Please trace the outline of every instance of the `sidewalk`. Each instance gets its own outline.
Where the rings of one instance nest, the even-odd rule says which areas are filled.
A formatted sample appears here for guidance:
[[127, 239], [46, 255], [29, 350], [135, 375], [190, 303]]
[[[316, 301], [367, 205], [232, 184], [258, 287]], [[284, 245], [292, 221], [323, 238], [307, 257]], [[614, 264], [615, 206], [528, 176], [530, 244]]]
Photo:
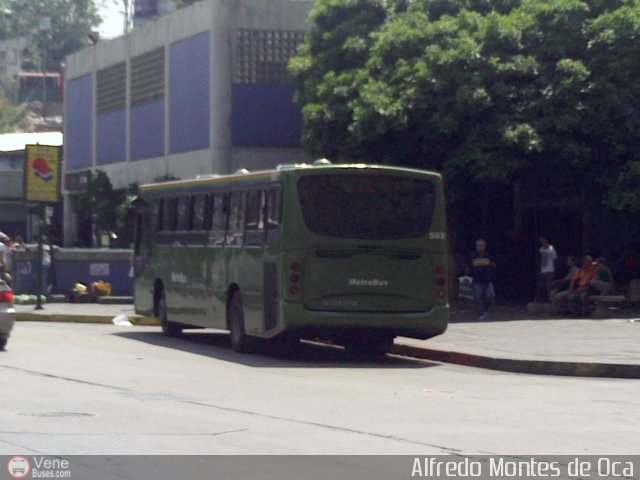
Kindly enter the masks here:
[[[489, 321], [475, 321], [471, 305], [457, 304], [452, 307], [451, 322], [446, 334], [424, 341], [398, 337], [391, 352], [418, 358], [519, 373], [622, 378], [640, 378], [640, 311], [633, 309], [612, 310], [612, 319], [586, 319], [554, 318], [548, 315], [527, 313], [521, 306], [494, 306]], [[19, 321], [42, 321], [96, 323], [111, 323], [115, 316], [125, 314], [134, 325], [158, 325], [155, 319], [136, 315], [132, 305], [113, 305], [53, 303], [45, 304], [43, 310], [35, 311], [33, 305], [16, 305], [17, 317]]]

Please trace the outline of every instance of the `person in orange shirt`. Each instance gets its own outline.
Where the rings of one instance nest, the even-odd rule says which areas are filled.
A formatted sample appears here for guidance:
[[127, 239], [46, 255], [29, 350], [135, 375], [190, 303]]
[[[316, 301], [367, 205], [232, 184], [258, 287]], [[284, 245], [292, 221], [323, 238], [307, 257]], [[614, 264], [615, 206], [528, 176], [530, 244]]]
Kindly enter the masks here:
[[593, 261], [591, 256], [587, 255], [583, 257], [582, 267], [574, 274], [571, 280], [567, 299], [571, 313], [576, 316], [582, 315], [585, 316], [589, 313], [588, 289], [591, 281], [595, 279], [598, 273], [598, 266]]

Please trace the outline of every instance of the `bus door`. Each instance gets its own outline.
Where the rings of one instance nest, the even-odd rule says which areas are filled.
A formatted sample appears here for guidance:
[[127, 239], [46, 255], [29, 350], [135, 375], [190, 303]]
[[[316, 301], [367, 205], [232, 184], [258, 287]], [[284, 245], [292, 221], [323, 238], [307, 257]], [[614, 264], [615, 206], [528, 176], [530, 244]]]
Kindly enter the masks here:
[[243, 276], [247, 293], [245, 311], [251, 318], [247, 323], [252, 325], [256, 329], [248, 331], [259, 333], [266, 333], [277, 326], [277, 299], [278, 295], [277, 268], [277, 248], [275, 244], [278, 238], [280, 203], [280, 187], [275, 187], [267, 188], [248, 191], [246, 195], [246, 207], [245, 230], [243, 250]]

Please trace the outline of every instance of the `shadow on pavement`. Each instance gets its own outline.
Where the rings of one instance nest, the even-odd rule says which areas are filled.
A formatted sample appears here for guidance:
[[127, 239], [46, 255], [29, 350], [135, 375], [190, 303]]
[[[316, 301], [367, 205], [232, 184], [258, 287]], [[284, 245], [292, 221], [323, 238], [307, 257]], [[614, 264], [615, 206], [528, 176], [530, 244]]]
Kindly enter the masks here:
[[257, 345], [255, 353], [241, 354], [231, 350], [228, 334], [221, 332], [201, 331], [195, 332], [185, 331], [181, 336], [172, 338], [166, 337], [159, 330], [154, 332], [119, 332], [113, 334], [127, 339], [168, 348], [253, 367], [302, 368], [360, 368], [385, 369], [389, 368], [406, 369], [427, 368], [441, 365], [438, 363], [389, 355], [377, 358], [365, 357], [347, 354], [341, 347], [304, 341], [291, 345], [265, 343]]

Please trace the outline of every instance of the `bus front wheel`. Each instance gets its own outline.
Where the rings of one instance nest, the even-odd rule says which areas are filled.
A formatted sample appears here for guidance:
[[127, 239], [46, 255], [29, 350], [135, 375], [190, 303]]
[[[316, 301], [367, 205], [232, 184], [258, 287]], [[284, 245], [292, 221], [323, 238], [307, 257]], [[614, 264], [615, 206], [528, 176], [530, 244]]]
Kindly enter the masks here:
[[242, 297], [240, 291], [237, 290], [233, 292], [228, 309], [228, 321], [230, 333], [231, 345], [232, 349], [237, 352], [244, 353], [251, 351], [252, 341], [245, 333], [244, 314], [243, 310]]
[[180, 325], [172, 321], [168, 320], [167, 306], [165, 297], [164, 292], [161, 292], [158, 298], [157, 303], [157, 311], [158, 317], [160, 321], [161, 326], [163, 335], [169, 337], [175, 337], [180, 335], [182, 331]]

